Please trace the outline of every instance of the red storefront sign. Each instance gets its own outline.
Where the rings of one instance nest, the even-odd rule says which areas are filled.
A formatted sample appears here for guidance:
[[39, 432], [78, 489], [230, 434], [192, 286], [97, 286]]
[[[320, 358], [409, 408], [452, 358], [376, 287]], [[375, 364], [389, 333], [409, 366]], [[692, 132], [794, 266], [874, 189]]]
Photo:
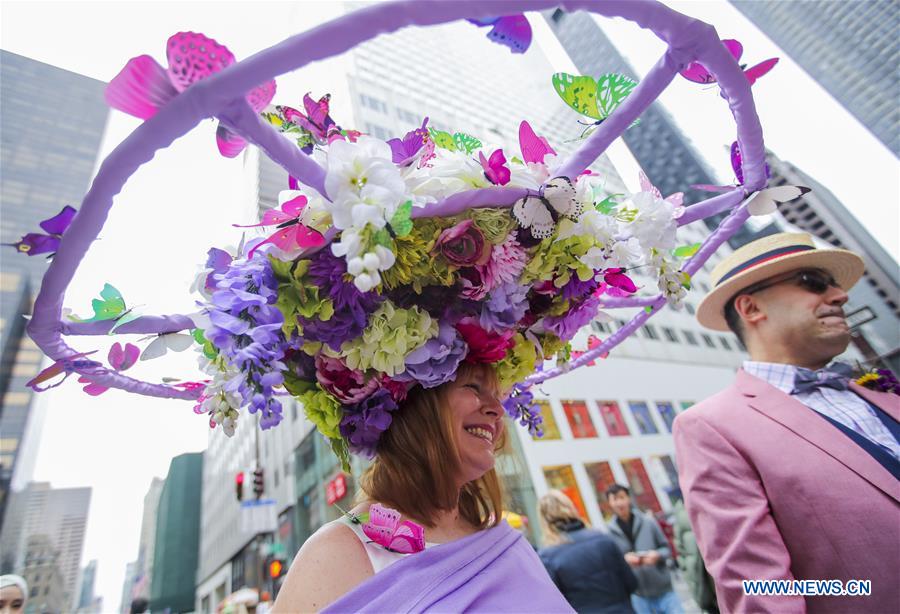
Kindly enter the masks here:
[[326, 501], [328, 505], [331, 505], [343, 498], [347, 492], [347, 487], [346, 478], [343, 473], [339, 473], [335, 478], [329, 481], [326, 485]]

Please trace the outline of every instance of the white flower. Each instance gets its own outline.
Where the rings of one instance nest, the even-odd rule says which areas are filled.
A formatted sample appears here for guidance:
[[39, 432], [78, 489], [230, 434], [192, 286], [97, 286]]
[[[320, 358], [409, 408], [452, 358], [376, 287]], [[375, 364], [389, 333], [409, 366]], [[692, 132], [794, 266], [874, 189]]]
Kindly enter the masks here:
[[643, 259], [643, 251], [640, 243], [635, 237], [631, 237], [626, 240], [621, 240], [613, 242], [610, 246], [608, 252], [608, 262], [606, 266], [610, 268], [628, 268], [639, 264]]
[[638, 209], [635, 218], [627, 227], [632, 236], [638, 239], [644, 248], [671, 249], [675, 247], [675, 237], [677, 226], [674, 216], [674, 205], [656, 197], [651, 192], [640, 192], [632, 196], [631, 202]]
[[345, 257], [348, 262], [361, 254], [363, 247], [362, 238], [360, 234], [357, 230], [351, 228], [343, 231], [339, 240], [332, 243], [331, 248], [333, 254], [338, 257]]
[[588, 250], [588, 252], [579, 258], [579, 261], [586, 265], [588, 267], [595, 270], [603, 269], [607, 267], [607, 253], [605, 249], [598, 247], [593, 247]]

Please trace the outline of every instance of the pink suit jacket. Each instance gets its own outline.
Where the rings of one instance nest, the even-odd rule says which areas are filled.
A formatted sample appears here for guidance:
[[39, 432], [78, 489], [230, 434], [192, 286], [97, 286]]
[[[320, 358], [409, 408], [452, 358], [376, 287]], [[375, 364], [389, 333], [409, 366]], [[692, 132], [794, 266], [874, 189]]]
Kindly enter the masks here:
[[[811, 409], [766, 382], [740, 370], [733, 386], [681, 413], [673, 424], [680, 483], [697, 541], [710, 574], [715, 580], [721, 612], [859, 612], [874, 613], [900, 612], [900, 483], [860, 446]], [[742, 590], [741, 579], [808, 579], [871, 580], [872, 596], [862, 597], [745, 596]], [[852, 390], [900, 422], [900, 396], [876, 392], [851, 384]]]

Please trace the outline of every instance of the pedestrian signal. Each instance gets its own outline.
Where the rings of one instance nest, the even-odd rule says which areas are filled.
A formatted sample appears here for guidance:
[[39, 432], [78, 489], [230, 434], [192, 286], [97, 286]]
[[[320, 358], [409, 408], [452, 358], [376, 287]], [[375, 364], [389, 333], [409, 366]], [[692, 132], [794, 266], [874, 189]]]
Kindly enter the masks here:
[[270, 579], [275, 580], [280, 578], [284, 571], [284, 562], [279, 559], [274, 559], [269, 562], [268, 567], [268, 574]]

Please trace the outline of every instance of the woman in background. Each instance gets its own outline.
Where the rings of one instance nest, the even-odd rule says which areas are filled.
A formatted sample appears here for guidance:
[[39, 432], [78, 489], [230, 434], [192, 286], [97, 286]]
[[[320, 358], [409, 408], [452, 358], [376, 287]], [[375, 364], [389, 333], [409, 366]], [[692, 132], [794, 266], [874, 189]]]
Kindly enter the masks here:
[[539, 504], [541, 526], [543, 530], [545, 547], [540, 550], [539, 554], [551, 577], [571, 606], [580, 613], [634, 614], [629, 595], [637, 588], [637, 579], [614, 542], [606, 533], [587, 528], [571, 500], [559, 490], [551, 490], [540, 499]]
[[0, 576], [0, 614], [18, 614], [24, 611], [24, 607], [28, 594], [28, 589], [26, 581], [21, 576], [9, 574]]

